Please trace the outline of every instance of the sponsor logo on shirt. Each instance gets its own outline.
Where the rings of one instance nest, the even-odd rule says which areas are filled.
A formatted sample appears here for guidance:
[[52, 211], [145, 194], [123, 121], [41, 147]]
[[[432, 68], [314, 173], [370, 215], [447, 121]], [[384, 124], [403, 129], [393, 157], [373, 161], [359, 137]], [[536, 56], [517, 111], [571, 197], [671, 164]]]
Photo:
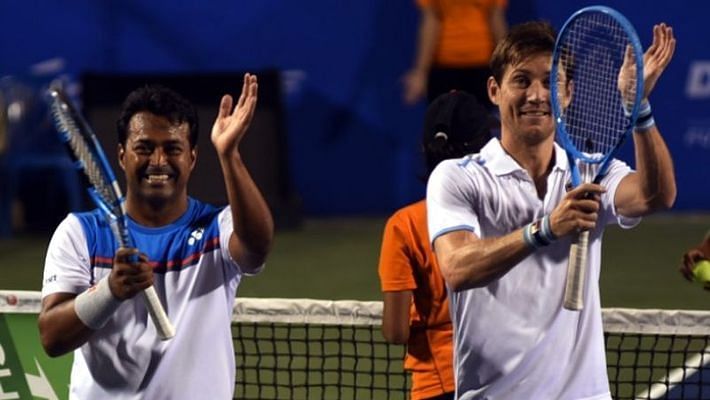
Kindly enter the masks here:
[[201, 227], [196, 229], [190, 233], [190, 237], [188, 239], [188, 245], [193, 246], [197, 241], [201, 240], [204, 234], [204, 229], [205, 228]]

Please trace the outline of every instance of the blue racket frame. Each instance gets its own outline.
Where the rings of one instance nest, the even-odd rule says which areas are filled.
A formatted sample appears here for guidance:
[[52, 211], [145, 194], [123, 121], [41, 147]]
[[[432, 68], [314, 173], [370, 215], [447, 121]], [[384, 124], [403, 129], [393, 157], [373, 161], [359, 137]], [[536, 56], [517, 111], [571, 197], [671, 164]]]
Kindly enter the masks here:
[[[97, 191], [92, 182], [87, 190], [90, 197], [97, 207], [101, 209], [109, 223], [113, 227], [114, 235], [119, 243], [120, 247], [134, 248], [135, 246], [128, 227], [128, 222], [125, 210], [125, 200], [108, 160], [98, 139], [88, 123], [73, 105], [60, 88], [50, 88], [49, 95], [58, 97], [63, 106], [66, 107], [76, 122], [82, 126], [78, 130], [89, 144], [88, 149], [93, 155], [93, 161], [95, 162], [106, 186], [110, 186], [116, 198], [114, 202], [109, 202]], [[70, 148], [71, 133], [58, 126], [58, 132], [63, 142]], [[80, 159], [69, 148], [69, 153], [75, 158], [78, 168], [87, 172], [88, 168], [84, 161]], [[137, 262], [140, 258], [136, 255], [130, 255], [129, 262]]]
[[[595, 5], [578, 10], [566, 21], [557, 37], [553, 53], [550, 80], [552, 110], [556, 127], [556, 133], [558, 141], [566, 149], [572, 175], [572, 185], [576, 188], [581, 182], [580, 172], [575, 160], [581, 160], [590, 164], [601, 164], [593, 181], [598, 184], [606, 174], [607, 169], [613, 157], [632, 132], [639, 113], [643, 91], [643, 52], [640, 40], [633, 26], [621, 13], [607, 6]], [[571, 25], [579, 18], [590, 13], [602, 13], [616, 20], [625, 32], [633, 48], [636, 65], [636, 91], [632, 109], [630, 113], [629, 122], [622, 137], [618, 140], [614, 147], [600, 158], [593, 158], [578, 150], [569, 137], [568, 133], [563, 120], [564, 108], [558, 99], [559, 95], [558, 74], [560, 70], [560, 61], [563, 55], [562, 45], [565, 41]]]

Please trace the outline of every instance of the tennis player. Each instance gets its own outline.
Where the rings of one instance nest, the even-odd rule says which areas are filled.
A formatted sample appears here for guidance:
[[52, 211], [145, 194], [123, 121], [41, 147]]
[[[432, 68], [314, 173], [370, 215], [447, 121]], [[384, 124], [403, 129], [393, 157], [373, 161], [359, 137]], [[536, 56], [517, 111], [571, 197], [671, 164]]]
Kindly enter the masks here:
[[[385, 339], [390, 343], [407, 344], [407, 351], [404, 366], [412, 375], [411, 399], [453, 399], [454, 389], [452, 328], [446, 291], [443, 280], [430, 245], [426, 219], [426, 204], [423, 199], [399, 210], [389, 218], [385, 228], [379, 264], [379, 273], [384, 299], [383, 322], [382, 328]], [[455, 158], [477, 152], [491, 138], [488, 112], [471, 93], [453, 91], [439, 96], [430, 106], [426, 112], [422, 144], [427, 166], [427, 178], [436, 165], [444, 159]]]
[[[236, 289], [243, 276], [255, 274], [261, 270], [272, 242], [273, 224], [267, 205], [242, 161], [239, 145], [249, 126], [257, 101], [257, 77], [246, 73], [241, 95], [235, 105], [230, 95], [223, 96], [211, 135], [220, 162], [230, 206], [218, 208], [188, 197], [187, 184], [196, 162], [198, 122], [194, 107], [178, 93], [160, 86], [146, 86], [133, 91], [125, 100], [118, 123], [118, 158], [127, 182], [126, 208], [136, 248], [119, 248], [100, 210], [69, 214], [52, 236], [46, 256], [39, 327], [43, 346], [49, 355], [56, 356], [75, 351], [70, 383], [70, 399], [232, 399], [235, 380], [235, 366], [230, 324]], [[153, 284], [176, 330], [175, 338], [160, 342], [139, 292]], [[139, 253], [140, 262], [130, 263], [128, 258]]]
[[[495, 49], [491, 63], [493, 76], [488, 81], [489, 96], [501, 114], [501, 138], [489, 141], [479, 154], [442, 162], [431, 175], [427, 191], [428, 225], [432, 244], [448, 289], [454, 330], [456, 393], [457, 399], [583, 399], [588, 400], [611, 399], [607, 378], [598, 282], [600, 271], [601, 237], [606, 224], [617, 224], [626, 228], [634, 226], [641, 216], [671, 207], [675, 200], [676, 192], [672, 161], [666, 146], [654, 123], [633, 132], [637, 170], [633, 171], [623, 162], [615, 160], [601, 184], [584, 184], [567, 192], [570, 175], [565, 151], [555, 143], [549, 88], [551, 61], [556, 35], [547, 23], [531, 22], [514, 27]], [[565, 310], [562, 305], [571, 237], [584, 229], [591, 232], [588, 276], [584, 309], [580, 312]], [[653, 43], [644, 55], [645, 101], [672, 57], [676, 45], [672, 29], [663, 23], [653, 28]], [[533, 239], [523, 233], [527, 229]]]

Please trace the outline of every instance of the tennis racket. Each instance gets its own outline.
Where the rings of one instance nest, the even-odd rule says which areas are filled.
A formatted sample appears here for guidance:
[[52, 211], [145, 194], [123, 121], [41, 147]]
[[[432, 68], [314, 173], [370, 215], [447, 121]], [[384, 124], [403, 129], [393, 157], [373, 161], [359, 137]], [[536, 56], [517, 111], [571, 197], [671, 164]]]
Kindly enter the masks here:
[[[127, 218], [125, 210], [124, 199], [117, 181], [98, 140], [87, 122], [60, 88], [51, 88], [49, 92], [51, 99], [51, 110], [57, 130], [61, 133], [62, 139], [88, 178], [91, 186], [88, 190], [91, 198], [104, 213], [120, 246], [130, 248], [135, 247], [127, 227]], [[144, 300], [157, 331], [158, 336], [163, 340], [171, 339], [175, 334], [175, 330], [164, 311], [153, 285], [143, 291]], [[138, 261], [138, 256], [134, 255], [130, 262]]]
[[[558, 141], [565, 148], [571, 169], [572, 185], [576, 186], [583, 182], [599, 183], [604, 176], [614, 155], [630, 135], [637, 119], [643, 92], [643, 51], [637, 35], [632, 25], [622, 14], [610, 8], [602, 6], [590, 6], [575, 12], [565, 23], [556, 40], [550, 80], [553, 113], [556, 123]], [[588, 249], [589, 231], [584, 231], [574, 240], [570, 250], [567, 279], [564, 298], [564, 307], [571, 310], [580, 310], [584, 307], [583, 303]]]

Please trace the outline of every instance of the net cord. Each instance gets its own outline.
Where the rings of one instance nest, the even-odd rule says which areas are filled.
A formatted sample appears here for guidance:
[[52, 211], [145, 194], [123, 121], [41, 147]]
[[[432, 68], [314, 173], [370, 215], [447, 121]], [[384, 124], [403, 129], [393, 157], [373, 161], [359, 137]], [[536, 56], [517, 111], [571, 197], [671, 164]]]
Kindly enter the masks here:
[[[382, 302], [378, 301], [298, 299], [280, 298], [237, 298], [233, 309], [232, 322], [258, 322], [298, 324], [349, 325], [380, 325], [382, 317]], [[624, 308], [603, 308], [602, 314], [605, 331], [611, 333], [631, 333], [702, 336], [710, 335], [710, 311], [693, 310], [640, 309]], [[41, 306], [41, 293], [37, 291], [7, 290], [0, 290], [0, 313], [39, 313]]]

